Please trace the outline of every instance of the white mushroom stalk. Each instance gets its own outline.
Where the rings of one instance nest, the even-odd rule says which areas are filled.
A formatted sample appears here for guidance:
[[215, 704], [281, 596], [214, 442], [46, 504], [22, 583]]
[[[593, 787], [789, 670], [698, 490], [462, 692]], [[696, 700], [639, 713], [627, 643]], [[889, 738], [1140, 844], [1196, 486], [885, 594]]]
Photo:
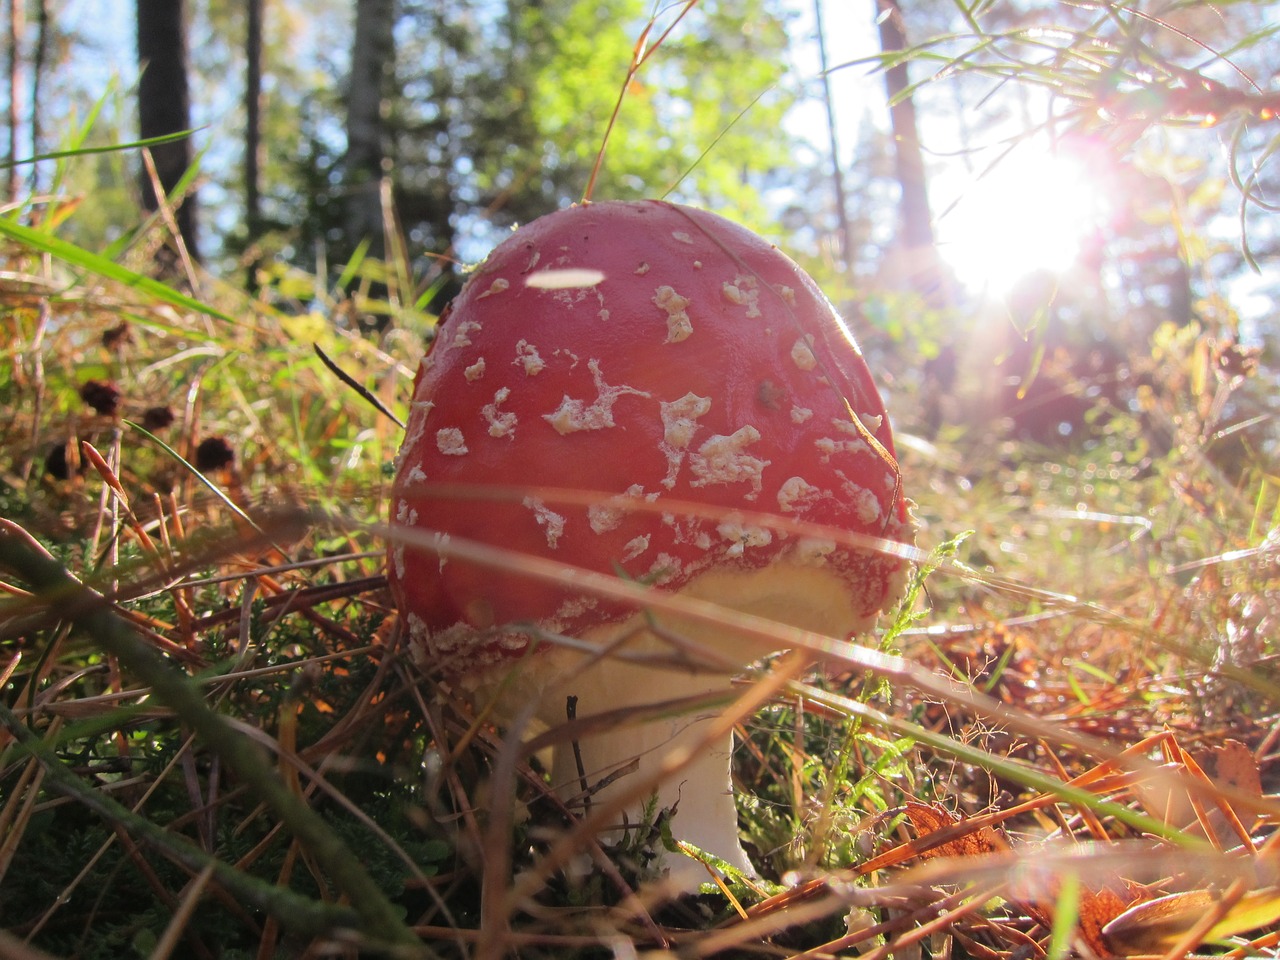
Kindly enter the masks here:
[[[901, 592], [906, 565], [894, 552], [851, 546], [840, 538], [802, 535], [785, 522], [793, 520], [885, 541], [909, 544], [913, 535], [883, 404], [852, 337], [807, 274], [764, 240], [713, 214], [662, 202], [587, 204], [549, 215], [517, 231], [491, 254], [450, 307], [421, 366], [394, 487], [392, 524], [542, 557], [839, 639], [864, 631]], [[579, 740], [582, 771], [568, 746], [556, 750], [551, 776], [562, 797], [581, 804], [582, 783], [600, 804], [636, 783], [654, 783], [658, 809], [673, 811], [673, 834], [748, 873], [753, 869], [739, 841], [730, 775], [731, 736], [704, 743], [731, 696], [731, 677], [772, 650], [706, 621], [641, 609], [563, 581], [551, 583], [392, 540], [389, 575], [415, 654], [481, 700], [500, 696], [496, 716], [509, 719], [527, 707], [546, 728], [564, 723], [569, 696], [582, 719], [687, 697], [717, 700], [717, 707], [599, 728]], [[707, 872], [692, 860], [670, 857], [666, 865], [678, 889], [693, 890]], [[532, 492], [518, 499], [441, 495], [441, 489], [523, 486]], [[586, 505], [536, 496], [538, 487], [603, 491]], [[600, 655], [534, 642], [545, 633], [570, 637]], [[676, 776], [661, 776], [689, 751], [695, 754]], [[642, 803], [625, 811], [630, 824], [639, 823]], [[696, 514], [676, 508], [679, 502], [702, 505]]]

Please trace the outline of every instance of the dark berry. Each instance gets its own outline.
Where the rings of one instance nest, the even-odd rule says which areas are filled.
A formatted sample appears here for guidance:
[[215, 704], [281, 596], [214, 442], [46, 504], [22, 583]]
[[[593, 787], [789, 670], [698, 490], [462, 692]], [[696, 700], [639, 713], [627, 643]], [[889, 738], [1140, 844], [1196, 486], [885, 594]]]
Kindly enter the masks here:
[[175, 418], [174, 414], [168, 406], [152, 406], [145, 411], [142, 418], [142, 426], [151, 432], [171, 426]]
[[221, 469], [230, 465], [234, 462], [234, 451], [223, 437], [209, 437], [202, 441], [197, 447], [195, 455], [195, 465], [198, 471], [205, 472]]
[[84, 403], [100, 415], [113, 416], [118, 412], [121, 395], [119, 389], [112, 383], [104, 381], [91, 380], [84, 383], [80, 388], [80, 396]]
[[127, 321], [123, 321], [116, 326], [105, 330], [102, 334], [102, 345], [109, 350], [116, 350], [134, 342], [131, 326]]
[[67, 480], [70, 475], [66, 444], [60, 444], [51, 449], [44, 462], [45, 473], [56, 480]]

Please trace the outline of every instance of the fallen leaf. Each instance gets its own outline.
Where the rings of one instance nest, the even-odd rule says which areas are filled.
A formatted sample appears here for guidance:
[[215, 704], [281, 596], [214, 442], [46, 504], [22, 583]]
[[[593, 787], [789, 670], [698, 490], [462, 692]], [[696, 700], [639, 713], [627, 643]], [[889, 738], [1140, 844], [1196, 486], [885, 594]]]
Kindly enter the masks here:
[[1262, 796], [1262, 783], [1257, 761], [1252, 751], [1240, 741], [1228, 739], [1213, 751], [1216, 780], [1220, 785], [1232, 788], [1250, 796], [1257, 797]]
[[[1103, 941], [1111, 952], [1124, 956], [1165, 952], [1172, 947], [1211, 911], [1218, 909], [1223, 899], [1222, 891], [1196, 890], [1177, 893], [1135, 905], [1104, 926], [1101, 931]], [[1201, 942], [1217, 940], [1269, 925], [1280, 919], [1280, 887], [1269, 887], [1245, 893], [1201, 938]]]
[[905, 804], [905, 812], [915, 828], [919, 838], [923, 839], [942, 830], [954, 830], [957, 834], [956, 838], [948, 840], [921, 852], [923, 858], [978, 856], [1006, 849], [996, 832], [988, 825], [965, 832], [963, 823], [943, 808], [913, 801]]

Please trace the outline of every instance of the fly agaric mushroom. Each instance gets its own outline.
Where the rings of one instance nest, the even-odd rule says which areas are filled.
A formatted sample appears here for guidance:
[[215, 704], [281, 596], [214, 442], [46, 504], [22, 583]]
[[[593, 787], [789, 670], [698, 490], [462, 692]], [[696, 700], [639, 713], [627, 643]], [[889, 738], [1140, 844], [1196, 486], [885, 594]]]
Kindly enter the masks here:
[[[870, 628], [878, 612], [901, 595], [906, 564], [897, 556], [763, 525], [760, 513], [907, 544], [913, 537], [884, 407], [856, 343], [810, 277], [773, 245], [719, 216], [664, 201], [590, 203], [553, 213], [520, 229], [494, 250], [452, 303], [420, 368], [393, 491], [393, 526], [430, 531], [438, 543], [464, 538], [630, 580], [841, 639]], [[556, 585], [430, 551], [420, 540], [390, 546], [389, 577], [414, 652], [482, 700], [498, 696], [500, 719], [535, 701], [537, 718], [549, 727], [565, 720], [566, 697], [575, 696], [578, 717], [729, 688], [731, 676], [770, 651], [704, 624], [674, 620], [585, 593], [568, 580]], [[749, 873], [753, 870], [739, 843], [727, 743], [701, 752], [672, 781], [655, 784], [660, 809], [674, 809], [673, 834]], [[699, 743], [705, 712], [594, 731], [579, 742], [584, 778], [568, 745], [557, 749], [551, 774], [567, 798], [638, 757], [637, 777], [645, 777], [673, 749]], [[682, 637], [735, 665], [708, 673], [640, 665], [612, 655], [620, 650], [676, 653]], [[483, 498], [485, 487], [562, 488], [602, 492], [591, 505], [549, 502], [536, 496]], [[689, 890], [708, 878], [700, 864], [669, 863], [676, 886]], [[594, 796], [601, 803], [629, 780], [623, 775]], [[707, 509], [663, 512], [663, 502], [695, 503]], [[575, 649], [544, 641], [549, 634], [577, 638]]]

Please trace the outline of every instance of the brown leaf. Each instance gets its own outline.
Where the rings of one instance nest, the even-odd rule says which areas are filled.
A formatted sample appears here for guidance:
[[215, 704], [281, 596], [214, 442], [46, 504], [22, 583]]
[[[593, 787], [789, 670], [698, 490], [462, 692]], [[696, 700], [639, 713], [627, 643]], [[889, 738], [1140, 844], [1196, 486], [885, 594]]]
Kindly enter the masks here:
[[1212, 752], [1216, 762], [1214, 771], [1216, 780], [1219, 785], [1235, 789], [1250, 796], [1262, 797], [1262, 784], [1258, 764], [1253, 752], [1240, 741], [1228, 739]]
[[[1172, 894], [1131, 907], [1102, 928], [1101, 935], [1110, 952], [1123, 956], [1164, 952], [1171, 948], [1210, 912], [1218, 910], [1223, 900], [1223, 892], [1211, 890], [1195, 890]], [[1280, 918], [1280, 888], [1273, 887], [1244, 893], [1202, 937], [1201, 942], [1222, 938], [1273, 924]]]
[[1090, 890], [1082, 890], [1080, 896], [1078, 923], [1080, 936], [1097, 956], [1104, 957], [1114, 953], [1103, 934], [1104, 929], [1129, 906], [1129, 900], [1108, 885], [1096, 891]]
[[909, 801], [905, 806], [906, 815], [911, 821], [920, 839], [945, 831], [954, 833], [955, 837], [922, 850], [920, 856], [927, 858], [942, 856], [949, 857], [980, 856], [1005, 849], [1005, 845], [991, 826], [969, 828], [942, 807]]

